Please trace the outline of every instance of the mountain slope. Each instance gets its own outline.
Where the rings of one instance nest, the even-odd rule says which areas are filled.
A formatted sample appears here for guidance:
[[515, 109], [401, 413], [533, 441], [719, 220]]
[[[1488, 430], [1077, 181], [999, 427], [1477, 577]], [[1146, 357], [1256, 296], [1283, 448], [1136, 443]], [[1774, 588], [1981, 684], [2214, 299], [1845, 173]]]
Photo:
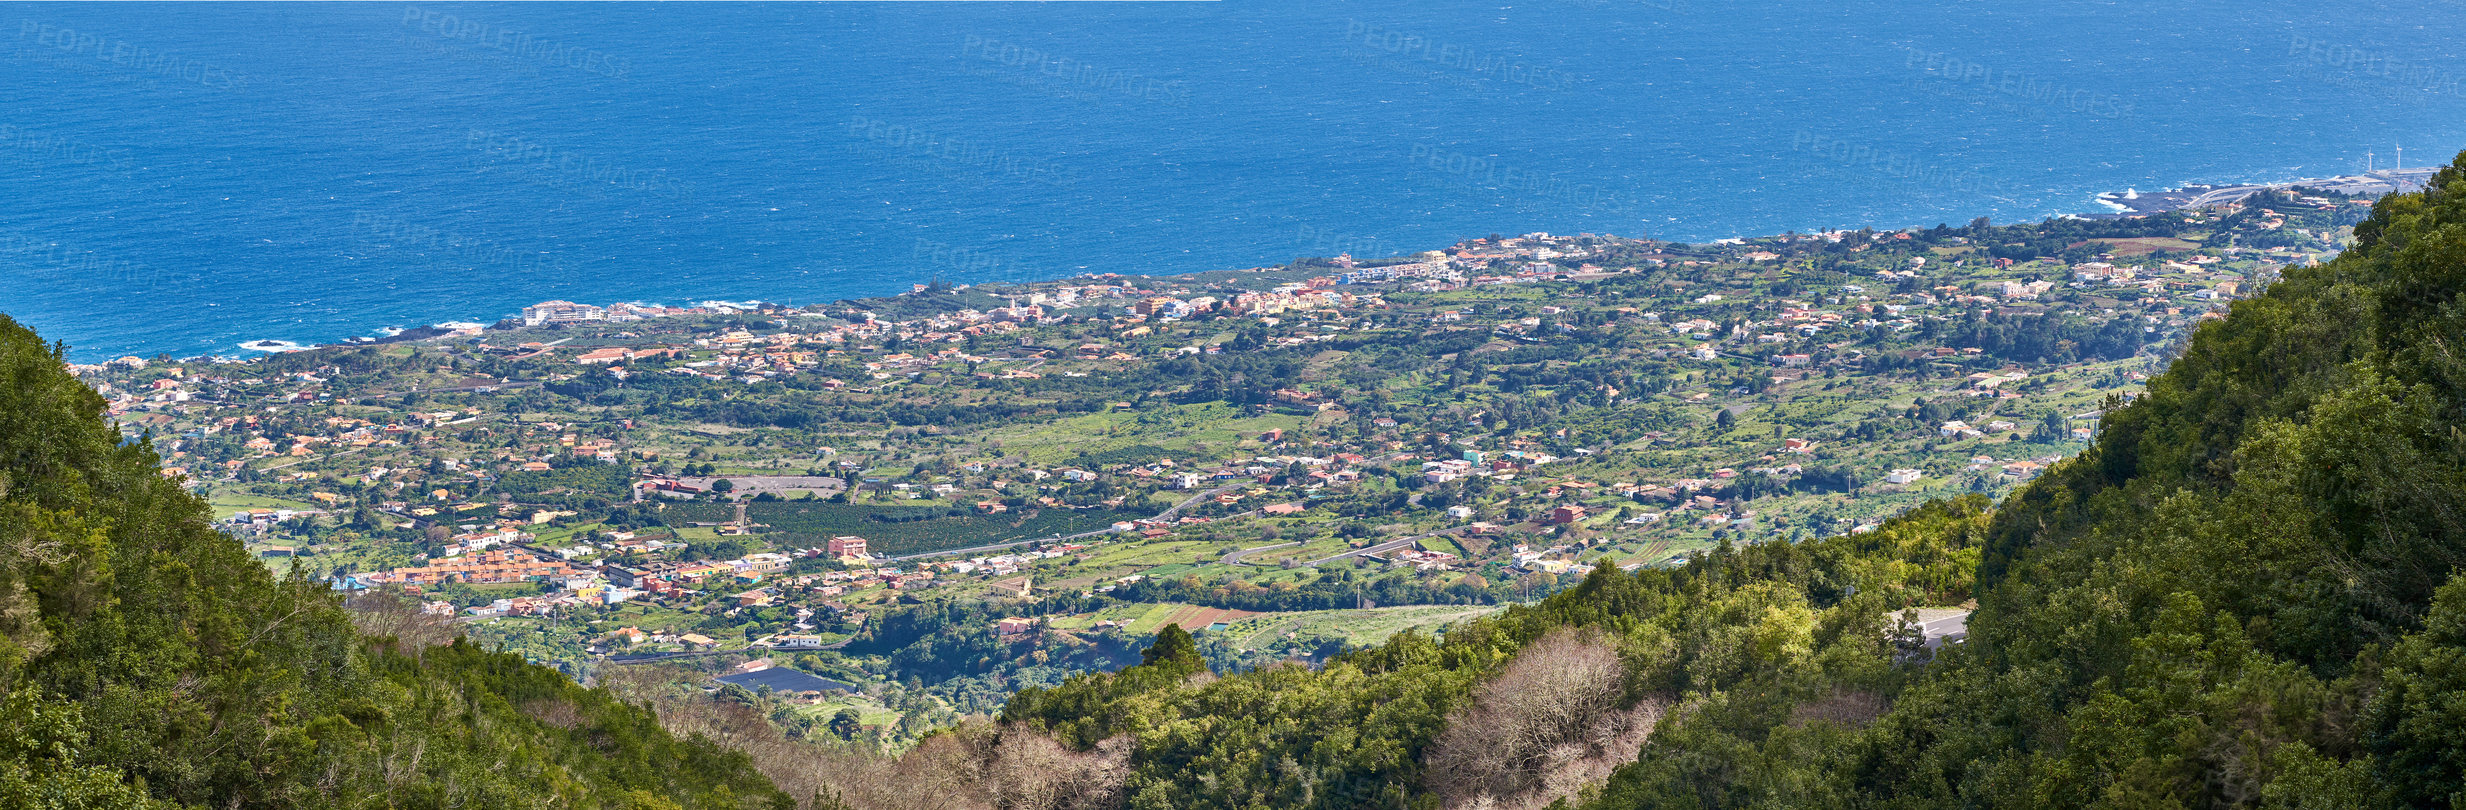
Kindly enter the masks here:
[[749, 808], [792, 805], [737, 754], [666, 734], [648, 711], [576, 685], [562, 675], [458, 642], [435, 649], [361, 634], [335, 596], [316, 583], [277, 580], [230, 538], [210, 529], [205, 504], [157, 472], [158, 460], [146, 442], [124, 443], [104, 418], [102, 398], [64, 372], [60, 352], [0, 315], [0, 806]]
[[[1537, 807], [1559, 797], [1589, 807], [2450, 807], [2466, 798], [2466, 468], [2466, 186], [2452, 167], [2424, 193], [2381, 200], [2353, 250], [2324, 266], [2301, 268], [2193, 336], [2184, 355], [2133, 404], [2112, 403], [2097, 444], [1987, 514], [1977, 501], [1923, 508], [1873, 534], [1719, 552], [1680, 571], [1594, 572], [1579, 589], [1432, 640], [1409, 636], [1311, 672], [1283, 668], [1213, 681], [1101, 675], [1019, 695], [1004, 718], [1086, 747], [1113, 738], [1133, 743], [1126, 791], [1132, 807]], [[1431, 759], [1435, 740], [1499, 725], [1498, 706], [1530, 705], [1509, 662], [1565, 627], [1583, 628], [1625, 664], [1614, 712], [1564, 712], [1536, 725], [1538, 750], [1495, 794], [1466, 794], [1460, 756]], [[1590, 791], [1527, 791], [1618, 732], [1598, 719], [1666, 705], [1639, 758]], [[1977, 598], [1967, 644], [1924, 654], [1894, 611]]]
[[2183, 357], [2137, 403], [2110, 414], [2097, 447], [2026, 490], [1994, 516], [1981, 573], [1983, 602], [1969, 644], [1901, 702], [1858, 767], [1879, 798], [1991, 806], [2288, 804], [2448, 806], [2460, 801], [2466, 707], [2424, 690], [2459, 679], [2457, 625], [2466, 600], [2466, 402], [2466, 187], [2453, 167], [2427, 193], [2383, 199], [2352, 250], [2322, 267], [2288, 269], [2283, 280], [2196, 335]]

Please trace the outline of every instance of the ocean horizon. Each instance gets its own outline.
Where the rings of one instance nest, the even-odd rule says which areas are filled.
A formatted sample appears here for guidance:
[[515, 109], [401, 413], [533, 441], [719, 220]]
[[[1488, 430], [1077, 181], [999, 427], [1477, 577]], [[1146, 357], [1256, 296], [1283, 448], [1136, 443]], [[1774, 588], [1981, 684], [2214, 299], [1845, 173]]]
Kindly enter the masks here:
[[916, 283], [1044, 280], [1098, 272], [1169, 274], [1279, 264], [1304, 255], [1398, 255], [1492, 233], [1587, 232], [1693, 241], [1830, 228], [1898, 228], [2097, 213], [2099, 193], [2315, 177], [2449, 161], [2466, 143], [2466, 3], [2363, 3], [2364, 10], [2285, 3], [1780, 3], [1733, 7], [1690, 0], [1554, 0], [1526, 3], [688, 4], [684, 5], [420, 4], [12, 5], [0, 26], [0, 311], [67, 343], [81, 362], [130, 354], [246, 356], [248, 343], [326, 344], [439, 322], [493, 322], [535, 302], [831, 301], [901, 292]]

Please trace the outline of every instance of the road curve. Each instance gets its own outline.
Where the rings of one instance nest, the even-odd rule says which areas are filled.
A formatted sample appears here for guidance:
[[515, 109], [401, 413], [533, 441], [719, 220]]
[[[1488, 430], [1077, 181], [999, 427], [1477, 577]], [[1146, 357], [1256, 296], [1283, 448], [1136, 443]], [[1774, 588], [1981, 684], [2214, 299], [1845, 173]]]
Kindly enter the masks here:
[[1416, 544], [1421, 537], [1417, 536], [1397, 540], [1350, 551], [1305, 563], [1306, 566], [1314, 566], [1351, 557], [1366, 556], [1396, 550]]
[[1246, 558], [1257, 553], [1270, 550], [1301, 545], [1301, 541], [1294, 541], [1235, 550], [1224, 555], [1221, 562], [1228, 565], [1240, 565], [1251, 564], [1245, 562]]

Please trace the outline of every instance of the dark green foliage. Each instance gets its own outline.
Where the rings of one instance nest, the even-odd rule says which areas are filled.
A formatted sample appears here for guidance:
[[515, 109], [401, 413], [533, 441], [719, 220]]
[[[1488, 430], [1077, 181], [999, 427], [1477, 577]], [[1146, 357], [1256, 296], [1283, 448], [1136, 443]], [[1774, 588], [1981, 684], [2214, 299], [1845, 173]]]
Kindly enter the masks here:
[[2110, 318], [2097, 324], [2075, 316], [2058, 317], [2032, 313], [1982, 315], [1973, 310], [1959, 320], [1929, 321], [1918, 334], [1941, 345], [1982, 348], [1986, 357], [2011, 362], [2071, 363], [2086, 360], [2111, 360], [2131, 357], [2139, 352], [2146, 340], [2156, 336], [2144, 333], [2140, 322], [2131, 318]]
[[2395, 646], [2381, 675], [2382, 690], [2364, 717], [2364, 745], [2382, 760], [2381, 774], [2385, 774], [2395, 795], [2438, 799], [2453, 807], [2465, 800], [2466, 784], [2466, 580], [2454, 580], [2440, 590], [2423, 632]]
[[853, 653], [886, 655], [893, 675], [938, 683], [955, 678], [981, 676], [1004, 680], [1031, 669], [1057, 670], [1063, 674], [1117, 669], [1134, 661], [1129, 640], [1115, 631], [1083, 642], [1075, 635], [1057, 635], [1049, 640], [1039, 633], [1006, 638], [997, 634], [993, 625], [999, 618], [1063, 615], [1093, 610], [1103, 602], [1065, 594], [1032, 601], [996, 603], [968, 599], [928, 598], [915, 607], [881, 612], [847, 648]]
[[1142, 652], [1141, 666], [1162, 669], [1186, 675], [1204, 671], [1205, 667], [1192, 636], [1176, 624], [1168, 624], [1158, 632], [1154, 642]]
[[427, 649], [361, 635], [334, 594], [315, 582], [275, 579], [233, 540], [208, 528], [205, 504], [159, 473], [149, 442], [123, 443], [102, 416], [103, 400], [63, 371], [60, 354], [14, 322], [0, 316], [0, 807], [177, 806], [207, 807], [784, 807], [790, 803], [738, 755], [699, 739], [678, 741], [661, 730], [652, 714], [509, 655], [485, 652], [465, 643]]
[[538, 503], [544, 495], [569, 493], [619, 498], [628, 496], [632, 474], [625, 466], [583, 460], [577, 463], [545, 471], [513, 472], [503, 476], [493, 485], [496, 491], [510, 495], [527, 503]]

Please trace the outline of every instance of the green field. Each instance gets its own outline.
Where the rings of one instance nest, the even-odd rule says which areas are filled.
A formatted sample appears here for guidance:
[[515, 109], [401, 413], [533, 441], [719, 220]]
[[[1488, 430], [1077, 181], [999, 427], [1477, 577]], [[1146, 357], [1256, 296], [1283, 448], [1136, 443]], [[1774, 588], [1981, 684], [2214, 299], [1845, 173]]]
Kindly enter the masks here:
[[1275, 413], [1242, 418], [1234, 406], [1219, 402], [1188, 405], [1151, 406], [1140, 411], [1118, 410], [1083, 415], [1041, 424], [1006, 427], [986, 432], [986, 442], [1041, 464], [1074, 463], [1083, 454], [1099, 454], [1147, 444], [1171, 452], [1200, 452], [1213, 455], [1271, 429], [1293, 430], [1309, 422], [1307, 417]]
[[[832, 536], [853, 535], [866, 537], [875, 553], [907, 554], [1058, 536], [1103, 529], [1115, 522], [1144, 516], [1099, 509], [1041, 509], [1029, 514], [1011, 513], [985, 515], [954, 507], [890, 507], [810, 501], [754, 502], [747, 505], [747, 518], [794, 544], [816, 545]], [[662, 518], [671, 525], [734, 521], [734, 504], [687, 503], [668, 506]]]
[[1233, 637], [1238, 648], [1256, 648], [1288, 633], [1301, 637], [1341, 637], [1354, 646], [1375, 645], [1404, 630], [1416, 628], [1426, 630], [1471, 619], [1504, 609], [1496, 606], [1406, 606], [1360, 610], [1314, 611], [1266, 614], [1236, 622], [1223, 631]]
[[234, 513], [254, 509], [312, 510], [322, 508], [314, 504], [306, 502], [245, 493], [218, 493], [208, 496], [207, 500], [216, 517], [226, 517]]

